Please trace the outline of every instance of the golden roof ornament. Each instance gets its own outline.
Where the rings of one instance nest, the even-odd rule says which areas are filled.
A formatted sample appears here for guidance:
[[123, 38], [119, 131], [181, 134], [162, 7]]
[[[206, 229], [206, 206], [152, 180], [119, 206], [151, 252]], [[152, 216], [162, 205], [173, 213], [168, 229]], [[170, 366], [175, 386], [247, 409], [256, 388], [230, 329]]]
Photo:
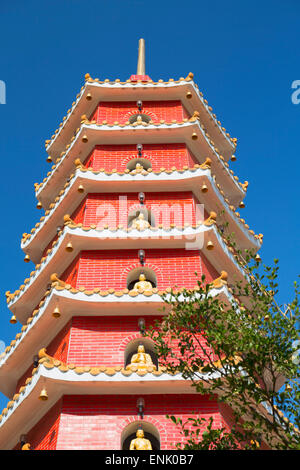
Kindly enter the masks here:
[[45, 388], [43, 388], [38, 398], [42, 401], [46, 401], [48, 400], [48, 396], [47, 391]]

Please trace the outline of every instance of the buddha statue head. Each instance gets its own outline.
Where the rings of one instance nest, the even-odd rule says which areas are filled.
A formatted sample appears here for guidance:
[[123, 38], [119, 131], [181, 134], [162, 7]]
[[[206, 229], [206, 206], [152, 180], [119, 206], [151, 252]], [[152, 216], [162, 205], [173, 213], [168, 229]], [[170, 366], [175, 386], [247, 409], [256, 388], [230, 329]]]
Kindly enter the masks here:
[[145, 274], [141, 273], [139, 276], [139, 281], [146, 281], [146, 277]]
[[138, 429], [136, 432], [136, 437], [139, 438], [144, 438], [144, 433], [143, 429]]
[[140, 353], [145, 353], [145, 349], [143, 344], [140, 344], [138, 347], [137, 352]]

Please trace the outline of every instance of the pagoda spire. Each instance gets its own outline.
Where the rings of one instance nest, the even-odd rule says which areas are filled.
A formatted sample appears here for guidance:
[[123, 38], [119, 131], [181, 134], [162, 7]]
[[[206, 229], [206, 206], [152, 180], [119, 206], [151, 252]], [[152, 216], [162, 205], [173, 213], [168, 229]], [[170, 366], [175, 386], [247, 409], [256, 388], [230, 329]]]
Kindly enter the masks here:
[[140, 40], [139, 38], [138, 54], [137, 71], [136, 75], [132, 75], [130, 78], [131, 81], [141, 81], [145, 82], [150, 81], [150, 77], [149, 76], [145, 74], [145, 41], [142, 37]]
[[137, 75], [145, 75], [145, 41], [142, 37], [140, 40], [139, 38], [138, 56], [137, 71]]

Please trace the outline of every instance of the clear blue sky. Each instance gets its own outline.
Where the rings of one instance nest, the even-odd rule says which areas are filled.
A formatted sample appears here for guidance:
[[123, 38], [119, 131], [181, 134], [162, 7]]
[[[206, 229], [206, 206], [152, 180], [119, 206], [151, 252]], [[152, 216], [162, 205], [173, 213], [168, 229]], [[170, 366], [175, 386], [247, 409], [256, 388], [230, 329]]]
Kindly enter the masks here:
[[[49, 169], [43, 144], [58, 126], [84, 82], [84, 74], [88, 72], [94, 77], [126, 80], [136, 69], [138, 39], [143, 36], [146, 41], [146, 71], [153, 80], [178, 78], [194, 71], [196, 82], [222, 123], [233, 137], [238, 137], [237, 162], [230, 165], [241, 181], [248, 180], [249, 186], [245, 209], [240, 211], [248, 224], [258, 233], [264, 233], [264, 242], [261, 254], [264, 262], [270, 263], [274, 257], [280, 258], [280, 302], [290, 301], [292, 282], [299, 273], [299, 146], [300, 106], [291, 103], [292, 82], [300, 78], [300, 39], [300, 0], [266, 0], [254, 1], [226, 0], [184, 2], [176, 0], [160, 1], [131, 0], [125, 1], [91, 0], [84, 2], [78, 0], [16, 1], [1, 3], [0, 34], [0, 80], [5, 81], [7, 88], [7, 104], [0, 106], [1, 140], [0, 138], [2, 221], [1, 229], [0, 338], [7, 345], [20, 329], [20, 325], [11, 326], [9, 322], [11, 314], [6, 306], [5, 291], [17, 289], [34, 266], [24, 263], [20, 243], [22, 233], [30, 231], [42, 214], [37, 210], [33, 184], [42, 180]], [[0, 396], [0, 409], [8, 401]]]

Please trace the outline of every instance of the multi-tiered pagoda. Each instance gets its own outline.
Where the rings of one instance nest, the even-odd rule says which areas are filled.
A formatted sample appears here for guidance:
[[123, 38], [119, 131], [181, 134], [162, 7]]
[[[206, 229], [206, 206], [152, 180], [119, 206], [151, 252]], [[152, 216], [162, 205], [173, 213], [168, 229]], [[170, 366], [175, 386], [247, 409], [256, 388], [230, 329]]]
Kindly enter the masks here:
[[35, 263], [35, 268], [15, 293], [6, 292], [8, 307], [12, 313], [11, 322], [23, 324], [15, 338], [0, 357], [0, 389], [10, 400], [0, 416], [0, 449], [138, 449], [136, 435], [152, 449], [173, 449], [176, 442], [182, 442], [183, 438], [177, 426], [166, 418], [167, 413], [184, 419], [192, 416], [213, 417], [216, 426], [230, 426], [230, 414], [223, 404], [198, 394], [180, 374], [169, 374], [161, 367], [153, 343], [143, 333], [157, 319], [161, 318], [163, 303], [161, 295], [175, 287], [192, 289], [197, 287], [196, 272], [211, 284], [211, 294], [231, 301], [230, 284], [242, 279], [243, 274], [233, 249], [226, 242], [226, 233], [234, 233], [238, 248], [259, 250], [262, 235], [255, 235], [236, 210], [242, 208], [248, 182], [242, 184], [229, 168], [228, 160], [235, 161], [236, 141], [224, 129], [194, 82], [192, 72], [185, 78], [153, 81], [145, 73], [144, 42], [140, 39], [138, 71], [125, 82], [93, 79], [86, 73], [85, 83], [54, 135], [46, 142], [47, 160], [54, 163], [41, 184], [35, 184], [37, 207], [46, 211], [34, 228], [21, 239], [26, 260]]

